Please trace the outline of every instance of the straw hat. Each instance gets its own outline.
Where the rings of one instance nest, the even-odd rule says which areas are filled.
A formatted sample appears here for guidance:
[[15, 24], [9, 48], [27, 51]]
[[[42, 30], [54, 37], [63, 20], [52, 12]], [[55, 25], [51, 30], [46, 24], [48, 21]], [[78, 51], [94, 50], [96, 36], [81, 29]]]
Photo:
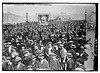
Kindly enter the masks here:
[[75, 60], [81, 63], [83, 62], [82, 58], [78, 58]]

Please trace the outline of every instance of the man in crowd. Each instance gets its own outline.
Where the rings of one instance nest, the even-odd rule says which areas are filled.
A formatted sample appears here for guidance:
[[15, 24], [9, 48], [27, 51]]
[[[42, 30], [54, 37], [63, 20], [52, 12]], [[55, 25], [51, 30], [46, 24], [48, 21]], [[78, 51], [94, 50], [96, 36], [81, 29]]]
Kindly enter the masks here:
[[67, 65], [66, 70], [69, 71], [74, 71], [75, 69], [75, 61], [73, 57], [72, 53], [67, 53]]
[[14, 61], [13, 68], [15, 70], [26, 70], [26, 66], [21, 62], [22, 59], [20, 57], [16, 56]]
[[[38, 23], [30, 23], [30, 25], [26, 25], [20, 24], [14, 25], [17, 26], [10, 29], [9, 27], [7, 30], [7, 36], [5, 31], [4, 35], [4, 38], [5, 42], [4, 43], [8, 43], [8, 45], [9, 46], [4, 47], [3, 52], [3, 57], [4, 55], [7, 59], [5, 62], [3, 59], [3, 70], [61, 70], [74, 71], [75, 69], [75, 63], [77, 62], [77, 67], [80, 67], [81, 64], [84, 65], [84, 60], [85, 62], [87, 59], [88, 55], [84, 50], [84, 46], [88, 41], [87, 42], [85, 38], [83, 41], [84, 35], [83, 37], [81, 31], [77, 32], [79, 31], [68, 32], [68, 30], [71, 30], [68, 27], [68, 25], [65, 25], [59, 22], [53, 21], [55, 22], [50, 23], [50, 25], [42, 26], [36, 24]], [[67, 26], [67, 32], [62, 29], [66, 26]], [[81, 58], [83, 61], [81, 62], [78, 61], [77, 58]], [[4, 46], [7, 45], [5, 44], [4, 44]], [[73, 25], [75, 25], [74, 22]], [[13, 31], [13, 35], [12, 32], [12, 30]], [[81, 35], [79, 34], [80, 32], [81, 34]], [[35, 58], [32, 57], [35, 56]], [[9, 56], [10, 58], [10, 59], [8, 58]], [[18, 30], [16, 31], [13, 30]], [[40, 32], [41, 30], [41, 34]], [[25, 28], [22, 28], [23, 27]], [[54, 30], [51, 30], [52, 29]]]
[[77, 58], [79, 59], [76, 59], [76, 66], [75, 71], [86, 71], [85, 66], [81, 63], [83, 63], [83, 60], [81, 58]]
[[55, 55], [54, 53], [50, 55], [51, 58], [50, 61], [49, 65], [50, 63], [49, 67], [50, 65], [50, 70], [60, 70], [60, 65], [59, 61], [56, 57], [56, 53]]
[[66, 57], [67, 52], [65, 48], [63, 46], [65, 45], [61, 44], [60, 43], [60, 48], [61, 60], [61, 69], [64, 70], [65, 70], [65, 65], [64, 67], [65, 63]]

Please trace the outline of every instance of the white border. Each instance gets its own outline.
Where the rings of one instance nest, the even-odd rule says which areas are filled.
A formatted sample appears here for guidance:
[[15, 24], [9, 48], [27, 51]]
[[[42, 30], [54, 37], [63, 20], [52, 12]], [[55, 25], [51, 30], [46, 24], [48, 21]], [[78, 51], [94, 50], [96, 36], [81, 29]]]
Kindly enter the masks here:
[[[0, 30], [0, 35], [1, 35], [0, 40], [1, 40], [1, 42], [0, 42], [0, 48], [1, 48], [1, 50], [2, 50], [2, 2], [59, 2], [60, 3], [60, 2], [66, 2], [67, 3], [68, 2], [68, 3], [99, 3], [100, 2], [100, 0], [0, 0], [0, 22], [1, 24], [0, 24], [0, 28], [1, 30]], [[24, 72], [33, 72], [33, 71], [2, 71], [2, 51], [0, 51], [0, 54], [1, 54], [1, 59], [0, 59], [0, 62], [1, 64], [0, 64], [0, 72], [6, 72], [7, 73], [9, 72], [9, 73], [13, 73], [14, 72], [14, 73], [21, 72], [24, 73]], [[99, 34], [100, 29], [99, 28], [100, 26], [99, 26], [99, 20], [98, 20], [98, 37], [100, 37], [100, 34]], [[36, 73], [36, 72], [42, 72], [43, 73], [43, 72], [50, 72], [50, 71], [43, 71], [43, 72], [42, 71], [34, 71], [34, 73]], [[98, 5], [98, 15], [99, 15], [99, 10], [100, 10], [99, 5]], [[100, 56], [99, 49], [98, 49], [98, 56]], [[98, 63], [98, 67], [99, 67], [98, 69], [98, 72], [99, 72], [99, 68], [100, 68], [99, 66], [99, 63]], [[67, 72], [67, 71], [59, 71], [59, 73], [61, 72]], [[100, 58], [98, 57], [98, 62], [100, 61]], [[51, 71], [51, 72], [55, 72], [56, 73], [57, 72], [58, 73], [58, 71], [56, 71], [56, 72], [55, 71]], [[98, 38], [98, 43], [99, 43], [100, 39]], [[98, 48], [100, 47], [100, 44], [98, 44]], [[98, 18], [100, 17], [98, 16]], [[79, 72], [80, 73], [80, 72]]]

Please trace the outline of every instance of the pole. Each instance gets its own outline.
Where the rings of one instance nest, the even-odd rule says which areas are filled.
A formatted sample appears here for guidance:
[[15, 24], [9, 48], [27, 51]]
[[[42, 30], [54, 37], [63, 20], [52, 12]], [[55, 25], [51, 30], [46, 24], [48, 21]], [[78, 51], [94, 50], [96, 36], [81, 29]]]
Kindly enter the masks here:
[[26, 11], [26, 23], [28, 23], [28, 13]]

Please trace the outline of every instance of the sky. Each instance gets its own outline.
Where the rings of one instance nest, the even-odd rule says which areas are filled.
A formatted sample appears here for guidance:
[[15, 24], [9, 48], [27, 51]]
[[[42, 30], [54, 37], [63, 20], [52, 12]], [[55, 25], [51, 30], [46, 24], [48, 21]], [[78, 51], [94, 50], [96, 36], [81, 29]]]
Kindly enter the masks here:
[[[95, 5], [93, 4], [58, 4], [44, 5], [46, 4], [41, 5], [35, 4], [36, 5], [29, 4], [25, 5], [27, 4], [21, 4], [23, 5], [17, 4], [19, 5], [15, 4], [17, 5], [12, 4], [14, 5], [8, 4], [10, 5], [6, 4], [3, 4], [3, 12], [6, 13], [8, 11], [14, 14], [25, 17], [26, 12], [28, 12], [28, 14], [31, 18], [33, 16], [35, 18], [37, 13], [50, 13], [52, 15], [77, 15], [78, 16], [79, 14], [79, 17], [84, 18], [84, 14], [86, 10], [88, 15], [90, 13], [93, 11], [95, 12]], [[80, 16], [81, 15], [83, 16]]]

